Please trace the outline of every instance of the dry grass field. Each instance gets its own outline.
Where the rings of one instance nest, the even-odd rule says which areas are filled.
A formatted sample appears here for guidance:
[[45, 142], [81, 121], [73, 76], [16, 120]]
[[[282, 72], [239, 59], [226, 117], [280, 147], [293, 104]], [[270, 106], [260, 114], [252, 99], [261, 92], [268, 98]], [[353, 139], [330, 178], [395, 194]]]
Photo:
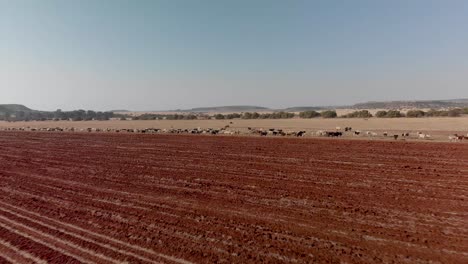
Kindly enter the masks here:
[[115, 120], [111, 121], [44, 121], [22, 122], [6, 122], [0, 121], [0, 129], [5, 128], [10, 128], [31, 127], [38, 128], [51, 127], [100, 128], [159, 128], [163, 129], [176, 128], [219, 128], [229, 125], [231, 130], [238, 130], [242, 132], [246, 132], [248, 127], [268, 129], [273, 128], [287, 130], [303, 130], [310, 132], [321, 130], [333, 130], [337, 127], [351, 127], [355, 130], [382, 132], [386, 131], [390, 134], [404, 132], [421, 132], [430, 134], [441, 139], [447, 139], [447, 136], [454, 133], [464, 134], [468, 134], [468, 117], [451, 118], [447, 117], [441, 118], [383, 118], [355, 119], [335, 118], [337, 119], [292, 119], [270, 120], [244, 120], [240, 119], [230, 120], [178, 120], [124, 121]]

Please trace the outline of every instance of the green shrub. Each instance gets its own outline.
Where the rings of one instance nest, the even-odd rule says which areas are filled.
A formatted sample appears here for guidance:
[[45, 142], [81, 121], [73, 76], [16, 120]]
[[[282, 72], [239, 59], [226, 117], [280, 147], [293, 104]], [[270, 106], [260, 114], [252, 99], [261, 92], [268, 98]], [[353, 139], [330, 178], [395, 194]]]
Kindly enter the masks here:
[[399, 111], [397, 110], [389, 110], [386, 115], [387, 118], [397, 118], [404, 117], [405, 115]]
[[241, 115], [237, 113], [231, 113], [233, 114], [228, 114], [224, 117], [227, 119], [241, 118]]
[[431, 109], [432, 110], [430, 110], [424, 114], [427, 116], [430, 117], [439, 117], [448, 116], [448, 111], [444, 111]]
[[225, 116], [222, 114], [216, 114], [214, 117], [215, 119], [220, 120], [225, 119]]
[[321, 117], [324, 118], [336, 118], [337, 116], [337, 115], [336, 111], [332, 110], [325, 110], [327, 111], [322, 111], [321, 113]]
[[368, 118], [372, 117], [372, 114], [367, 110], [362, 110], [360, 111], [355, 111], [342, 116], [342, 117], [347, 118]]
[[406, 115], [408, 117], [416, 118], [423, 117], [425, 116], [425, 112], [421, 110], [411, 110], [407, 112]]
[[280, 111], [282, 112], [277, 112], [270, 114], [269, 113], [269, 118], [274, 119], [287, 119], [292, 118], [296, 115], [293, 113], [286, 112]]
[[300, 118], [315, 118], [321, 116], [320, 113], [319, 113], [315, 111], [303, 111], [305, 112], [300, 112], [299, 115]]
[[458, 108], [456, 109], [452, 109], [448, 111], [448, 116], [451, 117], [459, 117], [462, 113], [462, 109], [458, 109]]
[[376, 112], [375, 116], [379, 118], [382, 118], [387, 117], [387, 111], [385, 111], [381, 110], [381, 111]]

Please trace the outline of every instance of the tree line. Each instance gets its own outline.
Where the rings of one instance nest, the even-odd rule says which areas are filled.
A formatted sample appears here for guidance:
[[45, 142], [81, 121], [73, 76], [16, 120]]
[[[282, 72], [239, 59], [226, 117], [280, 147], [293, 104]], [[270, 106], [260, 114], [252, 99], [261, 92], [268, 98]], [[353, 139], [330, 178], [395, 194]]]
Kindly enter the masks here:
[[[396, 110], [383, 110], [375, 112], [375, 117], [380, 118], [394, 118], [407, 117], [411, 118], [432, 117], [457, 117], [468, 114], [468, 108], [454, 108], [456, 109], [444, 110], [438, 110], [432, 109], [427, 111], [419, 110], [410, 110], [406, 112], [406, 114], [400, 111]], [[369, 118], [374, 116], [367, 110], [361, 110], [357, 111], [340, 116], [346, 118]]]
[[[295, 113], [282, 111], [269, 113], [247, 112], [242, 113], [216, 114], [212, 116], [205, 114], [153, 114], [149, 113], [137, 116], [132, 116], [124, 114], [116, 114], [112, 112], [105, 112], [89, 110], [85, 110], [63, 111], [59, 109], [55, 111], [12, 111], [0, 112], [0, 121], [26, 121], [67, 120], [77, 121], [100, 120], [108, 120], [112, 118], [119, 118], [123, 120], [131, 119], [134, 120], [159, 120], [163, 119], [170, 120], [185, 120], [208, 119], [214, 118], [218, 120], [243, 119], [288, 119], [298, 117], [303, 119], [320, 118], [336, 118], [338, 116], [335, 110], [313, 111], [306, 111], [300, 112], [297, 116]], [[468, 108], [456, 108], [448, 110], [436, 110], [432, 109], [427, 111], [419, 110], [411, 110], [405, 113], [397, 110], [385, 110], [377, 111], [374, 116], [367, 110], [360, 110], [339, 116], [345, 118], [369, 118], [373, 117], [382, 118], [394, 118], [407, 117], [411, 118], [434, 117], [457, 117], [468, 114]]]
[[[296, 113], [288, 112], [281, 111], [279, 112], [266, 113], [250, 112], [241, 113], [221, 114], [217, 114], [213, 117], [218, 120], [229, 119], [237, 119], [235, 118], [244, 119], [290, 119], [296, 117]], [[337, 117], [336, 111], [332, 110], [327, 110], [320, 112], [312, 111], [308, 111], [300, 112], [298, 116], [300, 118], [313, 118], [317, 117], [328, 118], [333, 118]]]
[[428, 111], [416, 110], [412, 110], [407, 112], [406, 115], [408, 117], [418, 118], [419, 117], [459, 117], [459, 116], [468, 114], [468, 108], [454, 108], [456, 109], [444, 110], [436, 110], [432, 109]]
[[63, 111], [59, 109], [55, 111], [6, 111], [0, 113], [0, 120], [5, 121], [29, 121], [64, 120], [80, 121], [87, 120], [108, 120], [111, 118], [115, 117], [114, 112], [105, 112], [89, 110], [85, 110]]
[[[126, 118], [131, 118], [133, 120], [164, 120], [162, 119], [171, 120], [192, 120], [199, 119], [208, 118], [208, 116], [206, 116], [190, 114], [182, 115], [184, 114], [153, 114], [147, 113], [137, 116], [128, 117]], [[123, 120], [126, 117], [122, 117]]]
[[233, 119], [237, 118], [244, 119], [287, 119], [292, 118], [296, 115], [294, 113], [286, 112], [261, 113], [255, 112], [246, 112], [241, 114], [235, 113], [223, 115], [224, 114], [218, 114], [214, 115], [214, 118], [219, 120], [222, 119]]

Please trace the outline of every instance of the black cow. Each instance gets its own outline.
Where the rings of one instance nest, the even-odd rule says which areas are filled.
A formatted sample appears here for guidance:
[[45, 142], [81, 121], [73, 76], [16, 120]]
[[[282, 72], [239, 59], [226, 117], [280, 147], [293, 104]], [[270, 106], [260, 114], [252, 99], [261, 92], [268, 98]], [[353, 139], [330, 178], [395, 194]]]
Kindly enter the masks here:
[[305, 131], [299, 131], [296, 136], [299, 137], [305, 136], [303, 135], [307, 132]]
[[342, 136], [343, 133], [341, 132], [332, 132], [326, 131], [328, 132], [325, 132], [327, 137], [338, 137]]

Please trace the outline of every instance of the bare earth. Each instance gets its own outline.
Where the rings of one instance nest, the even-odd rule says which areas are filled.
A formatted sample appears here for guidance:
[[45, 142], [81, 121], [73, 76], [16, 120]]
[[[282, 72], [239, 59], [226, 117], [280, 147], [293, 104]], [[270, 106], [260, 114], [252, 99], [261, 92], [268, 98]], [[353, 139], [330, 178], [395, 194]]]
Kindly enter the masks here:
[[466, 145], [445, 143], [280, 138], [92, 133], [44, 133], [0, 131], [0, 263], [254, 263], [468, 263], [468, 149]]

